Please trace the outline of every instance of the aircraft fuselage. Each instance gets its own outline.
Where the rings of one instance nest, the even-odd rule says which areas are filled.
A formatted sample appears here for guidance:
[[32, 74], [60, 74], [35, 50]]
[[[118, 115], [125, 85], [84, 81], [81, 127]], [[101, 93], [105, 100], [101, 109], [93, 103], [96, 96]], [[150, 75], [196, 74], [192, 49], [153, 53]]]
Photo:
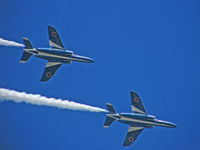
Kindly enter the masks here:
[[52, 61], [60, 62], [65, 63], [69, 63], [69, 61], [76, 61], [89, 63], [94, 62], [94, 60], [88, 57], [86, 57], [78, 55], [73, 54], [73, 52], [68, 50], [63, 50], [48, 48], [38, 48], [32, 51], [32, 52], [36, 57]]
[[155, 125], [158, 126], [168, 127], [172, 128], [177, 126], [173, 123], [167, 121], [163, 121], [161, 120], [155, 119], [155, 117], [151, 115], [145, 115], [133, 113], [118, 113], [114, 114], [112, 113], [108, 113], [107, 116], [108, 116], [119, 121], [120, 122], [131, 125], [138, 126], [138, 127], [151, 128]]

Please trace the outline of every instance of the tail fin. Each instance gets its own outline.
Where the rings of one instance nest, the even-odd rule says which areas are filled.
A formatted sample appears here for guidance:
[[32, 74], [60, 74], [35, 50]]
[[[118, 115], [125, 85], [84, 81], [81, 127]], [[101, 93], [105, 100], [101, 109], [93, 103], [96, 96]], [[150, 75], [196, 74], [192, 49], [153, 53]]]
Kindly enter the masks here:
[[25, 63], [33, 54], [33, 52], [32, 52], [34, 49], [31, 43], [28, 38], [23, 38], [24, 44], [25, 45], [23, 54], [20, 61], [21, 63]]
[[107, 117], [104, 124], [104, 127], [107, 128], [113, 123], [115, 119], [111, 117], [111, 114], [115, 114], [116, 112], [113, 107], [112, 104], [108, 103], [105, 105], [107, 106], [107, 110], [109, 111], [107, 115]]

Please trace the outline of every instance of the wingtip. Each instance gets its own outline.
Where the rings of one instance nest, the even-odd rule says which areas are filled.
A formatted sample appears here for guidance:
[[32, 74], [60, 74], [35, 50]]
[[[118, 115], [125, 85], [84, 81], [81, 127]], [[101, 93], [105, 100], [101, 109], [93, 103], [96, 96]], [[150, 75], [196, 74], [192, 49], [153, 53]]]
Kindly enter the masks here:
[[23, 40], [30, 40], [26, 37], [23, 37]]
[[130, 90], [130, 93], [132, 93], [136, 94], [137, 93], [132, 90]]
[[50, 80], [52, 76], [48, 78], [43, 75], [40, 81], [41, 82], [45, 82]]
[[106, 103], [106, 105], [113, 105], [110, 103]]
[[128, 146], [130, 145], [123, 144], [123, 146]]
[[48, 25], [48, 29], [55, 29], [55, 27], [51, 25]]
[[49, 80], [42, 80], [41, 78], [40, 82], [45, 82]]
[[131, 90], [130, 93], [131, 95], [135, 95], [138, 96], [140, 95], [136, 92]]
[[42, 77], [40, 81], [41, 82], [45, 82], [49, 80], [50, 79], [45, 79]]
[[123, 145], [123, 146], [127, 146], [126, 147], [131, 145], [133, 142], [129, 143], [124, 142]]

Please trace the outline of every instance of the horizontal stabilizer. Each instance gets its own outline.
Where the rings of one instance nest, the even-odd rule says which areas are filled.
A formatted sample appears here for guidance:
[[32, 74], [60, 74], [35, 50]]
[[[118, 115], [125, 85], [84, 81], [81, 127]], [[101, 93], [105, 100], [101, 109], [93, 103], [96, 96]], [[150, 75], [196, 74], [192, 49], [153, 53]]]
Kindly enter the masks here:
[[24, 51], [21, 58], [20, 62], [23, 63], [25, 63], [33, 54], [27, 51]]
[[114, 119], [110, 117], [108, 115], [104, 124], [104, 127], [107, 128], [112, 124], [115, 119]]
[[107, 110], [112, 113], [116, 113], [116, 112], [113, 107], [112, 104], [108, 103], [106, 103], [107, 107]]
[[32, 51], [33, 47], [29, 39], [27, 38], [23, 38], [24, 45], [25, 45], [24, 49], [31, 49]]

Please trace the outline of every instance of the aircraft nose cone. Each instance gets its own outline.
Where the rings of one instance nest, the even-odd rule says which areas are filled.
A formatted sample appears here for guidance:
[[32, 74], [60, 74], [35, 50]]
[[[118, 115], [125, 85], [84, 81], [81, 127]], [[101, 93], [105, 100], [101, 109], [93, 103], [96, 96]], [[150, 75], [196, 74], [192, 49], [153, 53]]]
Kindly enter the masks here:
[[96, 62], [92, 59], [90, 58], [87, 60], [91, 63]]
[[177, 125], [173, 123], [171, 123], [171, 127], [173, 128], [177, 127]]
[[173, 124], [173, 127], [177, 127], [177, 125], [175, 124]]

